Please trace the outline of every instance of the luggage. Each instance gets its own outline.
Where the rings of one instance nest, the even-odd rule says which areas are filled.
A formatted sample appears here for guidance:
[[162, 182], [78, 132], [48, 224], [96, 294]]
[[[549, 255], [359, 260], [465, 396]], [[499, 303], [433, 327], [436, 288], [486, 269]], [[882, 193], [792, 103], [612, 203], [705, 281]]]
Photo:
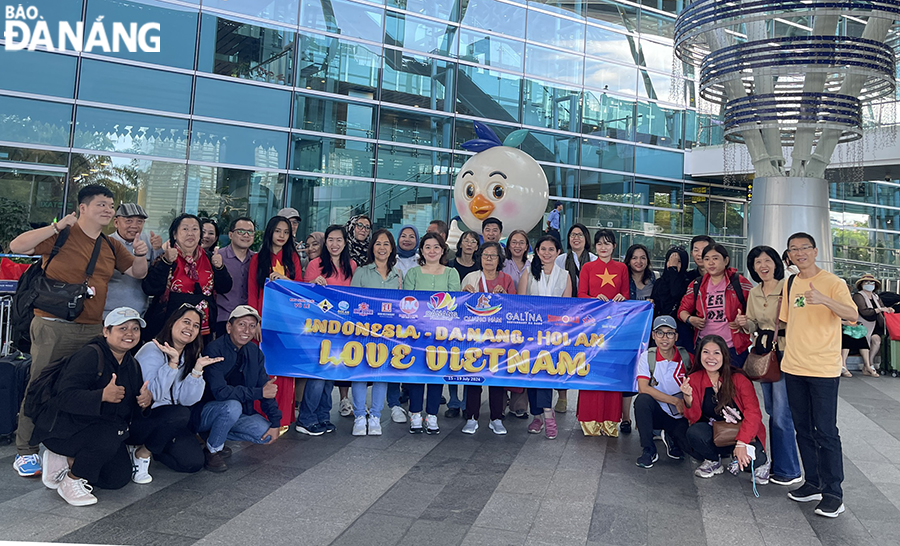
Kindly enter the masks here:
[[891, 314], [884, 314], [885, 325], [887, 333], [883, 342], [882, 355], [882, 368], [885, 373], [889, 373], [893, 377], [900, 375], [900, 314], [895, 313]]
[[7, 444], [12, 442], [17, 426], [18, 415], [30, 376], [31, 356], [20, 352], [15, 352], [7, 356], [0, 358], [0, 441], [5, 440]]

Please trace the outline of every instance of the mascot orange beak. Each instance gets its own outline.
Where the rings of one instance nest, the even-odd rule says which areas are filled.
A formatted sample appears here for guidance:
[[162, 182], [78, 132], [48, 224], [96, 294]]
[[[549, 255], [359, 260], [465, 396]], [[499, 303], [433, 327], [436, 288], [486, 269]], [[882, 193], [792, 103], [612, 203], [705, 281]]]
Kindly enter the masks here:
[[480, 193], [478, 193], [470, 204], [469, 207], [470, 211], [478, 220], [482, 221], [491, 215], [495, 207], [489, 200]]

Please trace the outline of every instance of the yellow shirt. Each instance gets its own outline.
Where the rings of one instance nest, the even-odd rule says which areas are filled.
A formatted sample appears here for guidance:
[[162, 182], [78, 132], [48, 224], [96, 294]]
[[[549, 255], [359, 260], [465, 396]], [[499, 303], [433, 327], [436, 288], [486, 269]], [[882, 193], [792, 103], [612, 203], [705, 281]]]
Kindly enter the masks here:
[[815, 305], [805, 302], [804, 293], [809, 290], [811, 284], [824, 295], [846, 305], [854, 305], [849, 289], [842, 279], [822, 269], [815, 276], [809, 279], [804, 279], [796, 275], [791, 286], [790, 294], [786, 294], [789, 283], [785, 281], [783, 302], [780, 317], [787, 324], [786, 335], [786, 344], [782, 366], [784, 372], [799, 376], [829, 378], [840, 376], [842, 364], [841, 352], [841, 318], [824, 305]]

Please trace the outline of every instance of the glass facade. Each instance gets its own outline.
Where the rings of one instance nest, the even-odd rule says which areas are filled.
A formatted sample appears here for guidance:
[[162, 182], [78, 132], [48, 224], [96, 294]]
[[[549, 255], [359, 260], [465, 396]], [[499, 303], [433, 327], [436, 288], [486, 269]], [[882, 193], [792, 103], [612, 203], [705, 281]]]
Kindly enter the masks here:
[[[746, 190], [685, 179], [684, 148], [715, 139], [710, 121], [694, 111], [694, 70], [673, 62], [671, 46], [676, 12], [683, 2], [472, 0], [42, 0], [34, 4], [54, 20], [159, 22], [161, 52], [0, 51], [1, 73], [28, 75], [0, 80], [0, 193], [31, 205], [31, 222], [46, 222], [69, 211], [78, 185], [99, 180], [114, 187], [119, 198], [139, 201], [152, 216], [147, 225], [160, 230], [177, 212], [195, 212], [217, 218], [223, 226], [238, 215], [251, 215], [259, 224], [283, 205], [299, 209], [305, 234], [365, 211], [378, 226], [393, 229], [412, 222], [423, 230], [432, 219], [448, 220], [457, 215], [451, 198], [454, 175], [470, 155], [459, 144], [474, 137], [473, 120], [488, 123], [501, 138], [520, 127], [531, 131], [521, 147], [540, 163], [549, 180], [551, 199], [564, 201], [563, 233], [575, 220], [592, 227], [612, 227], [621, 234], [620, 252], [635, 241], [651, 246], [658, 261], [670, 245], [707, 231], [737, 250], [746, 246]], [[834, 213], [855, 222], [861, 214], [888, 230], [897, 230], [897, 209], [864, 212], [841, 192]], [[859, 246], [848, 239], [846, 257], [861, 255], [863, 246], [874, 259], [898, 247], [897, 233]]]

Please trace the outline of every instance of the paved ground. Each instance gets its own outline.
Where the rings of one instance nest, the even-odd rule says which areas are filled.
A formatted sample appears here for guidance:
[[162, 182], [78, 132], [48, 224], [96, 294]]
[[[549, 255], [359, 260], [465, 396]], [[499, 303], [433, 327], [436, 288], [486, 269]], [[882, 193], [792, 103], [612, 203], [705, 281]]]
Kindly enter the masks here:
[[192, 544], [388, 545], [403, 544], [452, 546], [457, 544], [598, 545], [681, 544], [700, 545], [900, 545], [900, 379], [854, 377], [841, 383], [840, 426], [844, 449], [846, 513], [835, 520], [815, 516], [814, 503], [802, 505], [786, 499], [787, 488], [771, 485], [759, 487], [759, 498], [754, 498], [748, 476], [736, 478], [727, 473], [706, 481], [692, 476], [695, 463], [664, 460], [648, 471], [633, 464], [640, 451], [637, 434], [611, 439], [582, 437], [573, 410], [559, 419], [560, 436], [554, 441], [526, 433], [527, 421], [507, 419], [510, 434], [501, 438], [488, 431], [484, 407], [480, 431], [474, 436], [461, 435], [462, 420], [442, 419], [440, 436], [410, 435], [405, 426], [385, 422], [383, 437], [351, 437], [351, 420], [336, 417], [338, 432], [314, 439], [289, 432], [272, 446], [236, 446], [229, 472], [219, 475], [203, 471], [193, 475], [176, 474], [155, 463], [151, 468], [155, 481], [145, 486], [131, 484], [120, 491], [98, 491], [99, 504], [85, 508], [70, 507], [38, 481], [19, 478], [11, 468], [14, 446], [0, 448], [0, 540], [17, 540], [176, 546]]

